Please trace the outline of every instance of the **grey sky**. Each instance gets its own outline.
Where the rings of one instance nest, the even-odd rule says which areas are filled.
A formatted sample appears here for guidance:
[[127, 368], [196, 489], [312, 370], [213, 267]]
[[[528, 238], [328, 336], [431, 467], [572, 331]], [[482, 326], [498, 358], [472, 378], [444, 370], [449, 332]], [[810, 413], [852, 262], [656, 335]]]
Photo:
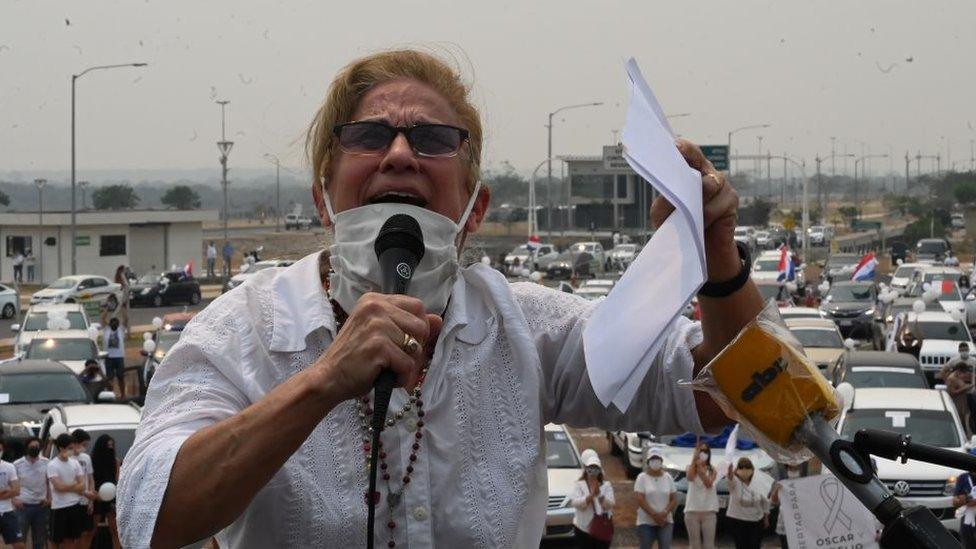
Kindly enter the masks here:
[[[596, 154], [622, 124], [626, 100], [624, 57], [634, 55], [668, 113], [692, 112], [692, 116], [673, 120], [676, 131], [700, 143], [724, 143], [731, 127], [768, 121], [774, 127], [763, 131], [764, 145], [812, 160], [815, 153], [829, 154], [832, 135], [851, 152], [896, 153], [895, 170], [904, 170], [903, 152], [945, 153], [947, 137], [953, 161], [970, 160], [970, 141], [976, 137], [976, 32], [976, 4], [971, 1], [737, 2], [415, 1], [401, 3], [298, 1], [147, 1], [47, 2], [0, 0], [0, 170], [65, 169], [69, 166], [69, 75], [91, 65], [143, 61], [150, 67], [90, 73], [78, 82], [78, 169], [215, 167], [221, 119], [213, 98], [228, 98], [228, 138], [237, 142], [230, 158], [231, 167], [264, 167], [263, 153], [276, 152], [287, 166], [302, 167], [301, 136], [335, 71], [354, 57], [384, 47], [416, 44], [442, 46], [468, 58], [487, 129], [487, 165], [507, 160], [525, 173], [546, 156], [546, 112], [567, 104], [603, 100], [606, 106], [557, 115], [553, 154]], [[737, 133], [733, 148], [752, 153], [757, 149], [756, 132]], [[888, 160], [875, 161], [873, 173], [888, 171]]]

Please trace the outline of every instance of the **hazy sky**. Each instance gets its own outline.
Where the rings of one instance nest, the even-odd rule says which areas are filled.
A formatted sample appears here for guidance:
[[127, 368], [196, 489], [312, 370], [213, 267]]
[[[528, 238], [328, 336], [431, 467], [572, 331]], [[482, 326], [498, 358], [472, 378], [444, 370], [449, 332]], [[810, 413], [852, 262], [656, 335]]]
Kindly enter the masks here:
[[[493, 166], [506, 159], [525, 173], [546, 157], [546, 113], [563, 105], [602, 100], [605, 106], [557, 114], [553, 154], [597, 154], [622, 124], [627, 96], [623, 59], [634, 55], [667, 112], [692, 114], [672, 121], [676, 131], [700, 143], [724, 143], [731, 127], [767, 122], [774, 126], [762, 131], [764, 148], [812, 159], [830, 152], [830, 136], [837, 136], [838, 152], [895, 153], [895, 170], [904, 170], [904, 150], [946, 154], [947, 142], [953, 162], [968, 161], [976, 127], [976, 3], [971, 0], [927, 2], [882, 0], [791, 2], [728, 1], [670, 2], [494, 1], [328, 2], [324, 1], [68, 1], [0, 0], [0, 170], [65, 169], [69, 166], [70, 75], [92, 65], [148, 61], [148, 68], [93, 72], [78, 81], [78, 169], [216, 167], [221, 112], [214, 99], [227, 99], [228, 138], [235, 141], [230, 167], [264, 167], [263, 153], [277, 153], [287, 167], [302, 168], [302, 134], [336, 70], [357, 56], [387, 47], [418, 44], [446, 48], [461, 58], [474, 87], [487, 129], [486, 163]], [[732, 148], [752, 154], [757, 150], [757, 132], [737, 133]], [[889, 160], [878, 160], [872, 172], [887, 171]]]

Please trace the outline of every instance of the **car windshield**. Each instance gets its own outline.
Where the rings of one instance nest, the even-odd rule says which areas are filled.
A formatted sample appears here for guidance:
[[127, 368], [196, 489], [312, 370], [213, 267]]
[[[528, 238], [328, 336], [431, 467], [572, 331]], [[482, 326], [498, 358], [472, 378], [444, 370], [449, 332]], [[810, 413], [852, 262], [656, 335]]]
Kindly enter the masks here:
[[856, 388], [916, 388], [927, 389], [928, 385], [925, 378], [911, 370], [895, 368], [873, 367], [854, 367], [844, 378], [844, 382], [848, 382]]
[[955, 283], [937, 285], [935, 288], [939, 293], [937, 300], [950, 302], [957, 301], [961, 301], [963, 299], [959, 290]]
[[946, 448], [959, 447], [960, 443], [955, 421], [949, 412], [932, 410], [859, 409], [849, 411], [841, 431], [841, 436], [849, 440], [853, 439], [854, 433], [862, 429], [872, 429], [890, 431], [903, 435], [911, 435], [912, 442]]
[[588, 252], [593, 250], [594, 246], [591, 244], [587, 244], [579, 243], [572, 246], [572, 251], [579, 253], [580, 252]]
[[71, 360], [85, 360], [97, 357], [97, 352], [93, 341], [88, 338], [52, 338], [40, 339], [34, 338], [27, 350], [25, 358], [34, 359]]
[[944, 252], [947, 248], [946, 243], [942, 241], [920, 241], [917, 245], [917, 252], [920, 253], [935, 254]]
[[750, 229], [741, 227], [737, 227], [735, 230], [734, 234], [737, 236], [744, 236], [748, 235]]
[[759, 238], [768, 238], [771, 234], [767, 231], [760, 231], [756, 233], [756, 237]]
[[622, 252], [636, 252], [636, 244], [622, 244], [615, 247], [613, 251]]
[[804, 347], [817, 348], [843, 348], [843, 341], [840, 335], [836, 330], [828, 329], [806, 328], [791, 328], [790, 331], [800, 342]]
[[845, 266], [857, 265], [861, 259], [856, 256], [837, 255], [829, 257], [827, 264], [827, 268], [835, 268]]
[[521, 245], [517, 246], [510, 252], [510, 255], [528, 255], [528, 247], [525, 243]]
[[48, 289], [68, 289], [73, 288], [76, 284], [76, 279], [70, 278], [60, 278], [48, 286]]
[[609, 288], [603, 287], [592, 287], [584, 287], [576, 290], [576, 294], [588, 300], [595, 300], [607, 296], [609, 292]]
[[[48, 315], [46, 312], [32, 312], [25, 320], [22, 331], [38, 331], [47, 329]], [[84, 315], [80, 311], [66, 312], [66, 316], [70, 324], [70, 329], [87, 329]]]
[[561, 431], [546, 431], [546, 460], [548, 468], [580, 468], [580, 462], [566, 432]]
[[818, 318], [824, 318], [817, 310], [802, 310], [794, 311], [798, 308], [785, 308], [780, 311], [780, 314], [783, 319]]
[[914, 332], [920, 337], [924, 339], [936, 339], [958, 341], [970, 341], [968, 332], [961, 322], [923, 322], [915, 322], [912, 326]]
[[92, 440], [97, 440], [101, 435], [106, 434], [113, 438], [115, 442], [116, 455], [117, 459], [122, 460], [130, 449], [134, 441], [135, 435], [135, 426], [127, 429], [103, 429], [96, 427], [87, 427], [83, 427], [91, 437]]
[[156, 352], [158, 356], [161, 352], [164, 354], [179, 340], [180, 332], [168, 331], [162, 331], [158, 333], [156, 342], [157, 346]]
[[815, 233], [824, 231], [824, 227], [822, 226], [813, 226], [808, 230]]
[[897, 269], [893, 275], [893, 278], [910, 278], [917, 269], [917, 267], [907, 266], [902, 266]]
[[866, 285], [851, 285], [849, 286], [832, 286], [828, 292], [827, 296], [831, 301], [838, 302], [859, 302], [864, 301], [866, 302], [873, 301], [873, 297], [870, 286]]
[[146, 274], [139, 278], [137, 282], [139, 284], [147, 284], [151, 285], [157, 283], [160, 277], [159, 275], [150, 274]]
[[757, 272], [774, 272], [779, 270], [779, 264], [780, 260], [778, 259], [760, 259], [756, 261], [754, 265], [753, 270]]
[[7, 395], [10, 404], [41, 402], [87, 402], [89, 398], [85, 390], [76, 376], [70, 372], [23, 373], [0, 375], [0, 394]]

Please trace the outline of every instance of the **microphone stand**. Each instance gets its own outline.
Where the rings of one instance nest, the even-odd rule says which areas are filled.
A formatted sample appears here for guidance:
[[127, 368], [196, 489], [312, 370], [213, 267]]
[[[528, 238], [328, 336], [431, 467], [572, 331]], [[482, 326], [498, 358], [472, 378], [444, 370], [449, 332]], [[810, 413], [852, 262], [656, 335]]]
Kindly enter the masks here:
[[884, 526], [880, 543], [886, 549], [941, 549], [961, 546], [955, 538], [941, 523], [928, 508], [920, 506], [904, 507], [872, 471], [871, 455], [892, 459], [901, 459], [903, 463], [910, 459], [970, 471], [976, 470], [976, 456], [955, 452], [932, 446], [912, 442], [910, 436], [880, 430], [864, 429], [857, 432], [853, 442], [841, 438], [821, 416], [809, 416], [797, 430], [796, 435], [877, 518]]

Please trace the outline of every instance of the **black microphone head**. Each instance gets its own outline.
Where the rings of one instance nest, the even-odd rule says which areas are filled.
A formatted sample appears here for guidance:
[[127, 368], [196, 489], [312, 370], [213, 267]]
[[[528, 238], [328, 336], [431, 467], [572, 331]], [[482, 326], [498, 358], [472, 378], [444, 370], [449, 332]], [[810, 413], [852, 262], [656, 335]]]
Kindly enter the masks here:
[[419, 263], [424, 256], [425, 248], [423, 241], [423, 234], [418, 222], [411, 216], [404, 214], [395, 214], [386, 221], [378, 233], [374, 246], [374, 251], [378, 257], [388, 250], [394, 248], [404, 249], [416, 257], [416, 262]]

